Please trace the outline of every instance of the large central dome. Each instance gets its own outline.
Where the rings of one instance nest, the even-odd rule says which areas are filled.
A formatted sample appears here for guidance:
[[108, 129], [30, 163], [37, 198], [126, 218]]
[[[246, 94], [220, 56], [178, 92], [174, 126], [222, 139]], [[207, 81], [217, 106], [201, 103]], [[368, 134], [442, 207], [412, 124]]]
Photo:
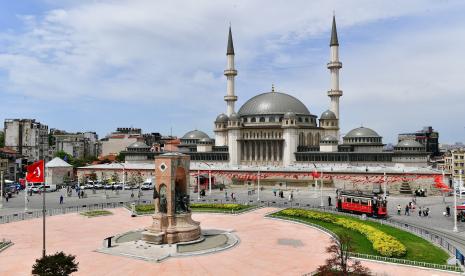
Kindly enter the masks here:
[[248, 115], [255, 115], [278, 114], [283, 114], [287, 112], [293, 112], [299, 115], [311, 115], [309, 111], [305, 105], [301, 101], [294, 97], [290, 95], [284, 93], [276, 92], [268, 92], [266, 93], [260, 94], [250, 99], [242, 105], [238, 112], [241, 116]]

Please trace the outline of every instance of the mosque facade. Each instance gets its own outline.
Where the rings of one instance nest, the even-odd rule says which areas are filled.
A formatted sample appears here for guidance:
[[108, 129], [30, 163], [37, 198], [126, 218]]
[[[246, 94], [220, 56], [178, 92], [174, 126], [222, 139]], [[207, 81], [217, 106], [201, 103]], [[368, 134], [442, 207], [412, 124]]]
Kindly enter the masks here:
[[224, 71], [227, 81], [227, 91], [224, 97], [226, 104], [225, 113], [219, 114], [214, 122], [214, 139], [210, 138], [206, 133], [199, 130], [194, 130], [187, 133], [181, 138], [180, 150], [190, 155], [192, 160], [221, 162], [233, 166], [247, 165], [256, 166], [278, 166], [287, 167], [302, 163], [324, 162], [339, 163], [370, 163], [427, 165], [429, 155], [424, 146], [415, 141], [405, 140], [400, 143], [392, 151], [385, 151], [382, 137], [375, 131], [367, 127], [360, 127], [350, 131], [340, 140], [340, 98], [344, 95], [339, 85], [339, 72], [342, 67], [342, 63], [339, 59], [339, 45], [335, 17], [333, 17], [330, 44], [330, 59], [327, 65], [330, 75], [331, 85], [327, 93], [329, 100], [328, 109], [319, 116], [311, 113], [305, 104], [294, 96], [278, 91], [272, 86], [271, 91], [257, 95], [248, 100], [236, 111], [235, 104], [238, 98], [235, 89], [235, 79], [238, 73], [235, 64], [235, 55], [231, 27], [229, 31], [226, 55], [227, 59], [227, 67]]

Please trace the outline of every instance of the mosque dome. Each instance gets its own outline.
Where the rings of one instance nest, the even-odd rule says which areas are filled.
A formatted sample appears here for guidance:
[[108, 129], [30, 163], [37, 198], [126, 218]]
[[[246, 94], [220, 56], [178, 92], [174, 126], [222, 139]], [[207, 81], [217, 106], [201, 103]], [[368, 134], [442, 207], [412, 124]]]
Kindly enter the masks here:
[[284, 118], [287, 119], [291, 119], [296, 117], [296, 114], [293, 112], [289, 112], [291, 111], [287, 112], [284, 114]]
[[238, 121], [240, 120], [240, 116], [236, 113], [235, 112], [231, 114], [229, 118], [230, 121]]
[[350, 138], [369, 137], [381, 137], [380, 135], [373, 130], [372, 129], [363, 127], [359, 127], [348, 132], [344, 137], [345, 138]]
[[331, 135], [326, 135], [322, 137], [320, 142], [329, 143], [338, 143], [338, 139], [335, 137]]
[[193, 130], [188, 132], [180, 139], [195, 139], [210, 138], [207, 134], [201, 131], [197, 130]]
[[218, 115], [215, 121], [215, 122], [220, 123], [224, 123], [228, 121], [229, 119], [227, 115], [223, 113], [219, 115]]
[[337, 119], [335, 113], [330, 110], [327, 110], [321, 114], [320, 119]]
[[150, 149], [150, 147], [146, 144], [145, 143], [140, 141], [137, 141], [133, 143], [128, 146], [128, 149]]
[[299, 115], [311, 115], [309, 111], [305, 105], [301, 101], [294, 97], [290, 95], [284, 93], [276, 92], [266, 92], [253, 97], [246, 102], [242, 105], [238, 112], [240, 116], [251, 115], [264, 115], [279, 114], [281, 115], [287, 112], [293, 112]]
[[212, 144], [213, 142], [213, 140], [209, 138], [201, 138], [203, 139], [199, 139], [199, 143], [204, 144]]
[[396, 146], [396, 147], [413, 148], [423, 148], [424, 146], [418, 142], [413, 140], [401, 140]]

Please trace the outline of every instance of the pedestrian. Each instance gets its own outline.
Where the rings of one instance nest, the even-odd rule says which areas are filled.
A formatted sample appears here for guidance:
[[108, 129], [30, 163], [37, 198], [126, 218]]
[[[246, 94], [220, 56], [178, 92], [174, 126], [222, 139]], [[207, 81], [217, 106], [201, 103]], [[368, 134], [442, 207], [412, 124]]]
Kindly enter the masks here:
[[400, 215], [401, 215], [401, 207], [400, 203], [397, 207], [397, 214]]
[[[6, 203], [7, 202], [9, 201], [9, 197], [6, 193], [4, 196], [6, 199]], [[5, 195], [6, 195], [7, 196], [5, 196]]]
[[60, 204], [63, 204], [63, 199], [64, 201], [63, 195], [60, 195]]
[[276, 189], [273, 189], [273, 193], [276, 198], [277, 191], [276, 193]]
[[77, 190], [78, 198], [80, 199], [81, 198], [81, 194], [79, 190]]
[[330, 201], [332, 201], [331, 196], [328, 196], [328, 206], [332, 206], [332, 202]]
[[408, 203], [405, 207], [405, 215], [407, 215], [408, 217], [409, 213], [409, 206]]
[[228, 195], [226, 189], [225, 191], [225, 195], [224, 193], [225, 199], [225, 201], [228, 197]]
[[418, 212], [420, 218], [422, 215], [422, 209], [423, 208], [419, 207], [419, 211]]
[[235, 199], [234, 198], [234, 192], [231, 192], [231, 200]]
[[294, 198], [293, 192], [292, 190], [290, 196], [292, 202], [293, 200], [293, 196]]
[[449, 218], [450, 214], [450, 207], [448, 206], [446, 206], [446, 216], [448, 216]]

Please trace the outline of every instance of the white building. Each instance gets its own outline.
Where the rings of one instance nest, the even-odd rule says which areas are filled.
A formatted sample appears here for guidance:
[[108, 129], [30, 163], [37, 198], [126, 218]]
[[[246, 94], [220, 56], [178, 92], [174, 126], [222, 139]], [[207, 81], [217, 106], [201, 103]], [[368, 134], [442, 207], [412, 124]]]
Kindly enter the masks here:
[[73, 167], [69, 164], [63, 160], [58, 157], [55, 157], [55, 158], [45, 164], [46, 172], [46, 183], [49, 184], [58, 184], [60, 185], [65, 183], [65, 182], [73, 180]]

